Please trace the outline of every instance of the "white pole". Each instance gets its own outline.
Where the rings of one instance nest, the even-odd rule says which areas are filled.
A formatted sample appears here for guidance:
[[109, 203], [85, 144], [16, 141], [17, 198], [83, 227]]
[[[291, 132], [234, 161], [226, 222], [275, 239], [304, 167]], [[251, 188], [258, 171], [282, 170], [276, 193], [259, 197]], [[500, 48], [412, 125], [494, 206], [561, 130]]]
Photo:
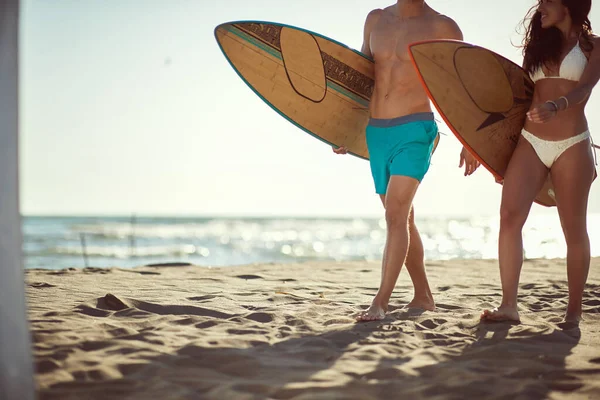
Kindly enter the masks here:
[[19, 0], [0, 0], [0, 400], [34, 400], [34, 389], [30, 334], [27, 320], [24, 287], [24, 276], [21, 255], [22, 248], [21, 225], [19, 206], [18, 157], [18, 61]]

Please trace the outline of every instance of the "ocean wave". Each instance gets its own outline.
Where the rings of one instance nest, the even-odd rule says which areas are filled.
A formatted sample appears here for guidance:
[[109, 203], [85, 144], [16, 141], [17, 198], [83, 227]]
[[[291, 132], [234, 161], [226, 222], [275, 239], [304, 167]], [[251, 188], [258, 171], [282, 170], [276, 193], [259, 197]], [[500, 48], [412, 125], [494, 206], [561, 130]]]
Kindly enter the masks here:
[[274, 237], [276, 241], [301, 239], [310, 240], [313, 236], [324, 240], [348, 237], [361, 236], [373, 229], [383, 229], [386, 225], [380, 220], [364, 220], [358, 219], [345, 221], [311, 220], [295, 220], [291, 219], [277, 220], [267, 220], [262, 221], [222, 220], [210, 221], [203, 223], [163, 223], [159, 224], [145, 223], [113, 223], [72, 225], [71, 230], [73, 237], [82, 234], [96, 237], [122, 239], [133, 237], [145, 238], [174, 239], [195, 238], [199, 239], [215, 237], [219, 238], [226, 237], [247, 240], [260, 237], [266, 241]]
[[138, 258], [162, 256], [186, 256], [193, 255], [205, 257], [210, 256], [210, 249], [203, 247], [199, 247], [192, 245], [175, 245], [171, 246], [162, 246], [140, 247], [133, 248], [125, 246], [86, 246], [85, 250], [82, 246], [61, 246], [47, 249], [43, 252], [34, 254], [37, 256], [44, 255], [79, 255], [83, 256], [85, 254], [92, 257], [103, 257], [123, 259], [132, 258]]

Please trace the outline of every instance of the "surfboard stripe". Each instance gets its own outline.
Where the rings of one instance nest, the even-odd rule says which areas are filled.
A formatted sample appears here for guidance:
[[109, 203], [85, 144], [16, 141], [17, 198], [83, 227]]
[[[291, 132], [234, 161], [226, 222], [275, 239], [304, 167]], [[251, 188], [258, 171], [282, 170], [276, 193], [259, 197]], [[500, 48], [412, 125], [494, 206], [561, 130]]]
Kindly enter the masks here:
[[359, 96], [368, 101], [371, 97], [374, 86], [374, 80], [368, 77], [332, 56], [326, 53], [321, 52], [327, 77], [339, 85], [344, 87], [349, 91]]
[[222, 28], [239, 37], [247, 42], [264, 51], [280, 60], [282, 60], [281, 52], [266, 43], [251, 36], [247, 34], [243, 31], [238, 28], [231, 25], [227, 25]]
[[281, 51], [281, 41], [280, 43], [281, 30], [284, 27], [270, 24], [248, 23], [243, 24], [232, 24], [242, 30], [248, 34], [258, 39], [268, 45], [280, 51]]
[[340, 85], [333, 81], [328, 79], [327, 82], [327, 86], [332, 89], [341, 94], [349, 98], [355, 102], [367, 108], [368, 108], [369, 104], [369, 101], [357, 96], [350, 92]]

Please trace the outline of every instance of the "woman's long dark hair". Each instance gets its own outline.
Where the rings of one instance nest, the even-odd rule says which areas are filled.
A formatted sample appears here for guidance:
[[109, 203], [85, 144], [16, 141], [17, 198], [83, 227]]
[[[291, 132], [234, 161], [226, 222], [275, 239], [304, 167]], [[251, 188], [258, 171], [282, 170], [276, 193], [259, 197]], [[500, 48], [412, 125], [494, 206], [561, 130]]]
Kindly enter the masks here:
[[[555, 27], [543, 29], [541, 23], [541, 13], [537, 10], [542, 1], [539, 0], [537, 5], [531, 8], [523, 21], [526, 31], [523, 43], [524, 67], [526, 71], [530, 73], [540, 67], [544, 66], [548, 67], [557, 65], [560, 61], [562, 49], [565, 41], [561, 31]], [[591, 21], [587, 18], [591, 9], [591, 0], [561, 0], [563, 5], [568, 8], [574, 27], [581, 27], [581, 32], [580, 43], [584, 51], [590, 52], [593, 49]]]

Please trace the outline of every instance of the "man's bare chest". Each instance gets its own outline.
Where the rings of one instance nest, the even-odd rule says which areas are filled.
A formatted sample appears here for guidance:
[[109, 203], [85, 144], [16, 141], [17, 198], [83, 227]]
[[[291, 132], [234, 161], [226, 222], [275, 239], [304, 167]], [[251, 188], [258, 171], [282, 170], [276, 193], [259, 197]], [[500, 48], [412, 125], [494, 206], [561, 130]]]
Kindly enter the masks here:
[[385, 19], [379, 21], [370, 34], [370, 47], [372, 54], [376, 57], [393, 57], [408, 58], [408, 45], [415, 42], [426, 40], [435, 39], [435, 34], [434, 29], [424, 20], [404, 21]]

